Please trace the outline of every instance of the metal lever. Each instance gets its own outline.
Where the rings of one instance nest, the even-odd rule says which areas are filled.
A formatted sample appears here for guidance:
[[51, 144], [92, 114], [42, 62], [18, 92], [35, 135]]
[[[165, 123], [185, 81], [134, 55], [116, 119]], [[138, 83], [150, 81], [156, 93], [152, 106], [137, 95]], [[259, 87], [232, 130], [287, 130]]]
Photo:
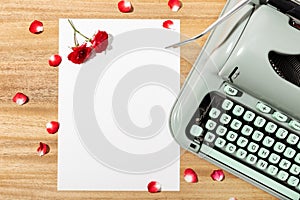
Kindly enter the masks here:
[[233, 14], [237, 11], [239, 10], [250, 2], [252, 0], [242, 0], [232, 8], [226, 13], [219, 18], [201, 33], [200, 34], [193, 37], [184, 41], [177, 43], [171, 45], [164, 48], [176, 48], [198, 39], [200, 38], [209, 32], [220, 24], [226, 20]]

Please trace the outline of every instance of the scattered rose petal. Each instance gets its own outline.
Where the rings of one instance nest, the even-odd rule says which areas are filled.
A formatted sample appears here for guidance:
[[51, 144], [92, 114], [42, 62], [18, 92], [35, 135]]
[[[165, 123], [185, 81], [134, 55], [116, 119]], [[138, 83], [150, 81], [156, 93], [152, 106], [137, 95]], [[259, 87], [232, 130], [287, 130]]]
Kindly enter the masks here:
[[28, 102], [29, 98], [24, 94], [19, 92], [17, 93], [16, 93], [12, 100], [14, 100], [12, 101], [19, 105], [22, 105]]
[[190, 183], [194, 183], [198, 182], [198, 177], [196, 173], [193, 169], [189, 168], [187, 168], [186, 170], [185, 168], [184, 174], [184, 178], [186, 182]]
[[133, 8], [131, 2], [126, 0], [121, 0], [120, 2], [119, 0], [118, 7], [119, 11], [123, 13], [128, 13], [133, 11]]
[[80, 64], [86, 61], [91, 55], [92, 49], [91, 47], [87, 47], [87, 44], [85, 43], [80, 46], [72, 48], [73, 52], [72, 52], [68, 55], [68, 59], [72, 62], [76, 64]]
[[148, 185], [148, 192], [152, 193], [156, 193], [161, 191], [161, 187], [160, 183], [159, 183], [155, 181], [151, 181]]
[[227, 200], [237, 200], [237, 198], [233, 197], [232, 197]]
[[59, 128], [59, 122], [53, 121], [51, 121], [46, 124], [46, 128], [48, 133], [51, 134], [57, 133], [57, 132]]
[[108, 45], [108, 34], [104, 31], [102, 31], [98, 30], [98, 31], [93, 37], [91, 40], [92, 47], [95, 49], [96, 53], [100, 53], [105, 50], [106, 50], [106, 49]]
[[182, 2], [178, 0], [169, 0], [168, 3], [168, 5], [172, 11], [177, 12], [182, 6]]
[[221, 170], [214, 170], [211, 175], [211, 178], [215, 181], [223, 181], [225, 177], [225, 176], [224, 172]]
[[30, 24], [29, 31], [34, 34], [38, 34], [42, 33], [44, 29], [43, 27], [43, 23], [37, 20], [35, 20]]
[[172, 29], [172, 28], [174, 24], [172, 20], [167, 20], [163, 22], [163, 27], [167, 29]]
[[49, 146], [47, 144], [40, 142], [39, 147], [37, 149], [38, 155], [41, 156], [42, 156], [48, 153], [50, 150]]
[[61, 56], [56, 54], [51, 56], [50, 57], [48, 61], [49, 65], [55, 67], [59, 66], [62, 60]]

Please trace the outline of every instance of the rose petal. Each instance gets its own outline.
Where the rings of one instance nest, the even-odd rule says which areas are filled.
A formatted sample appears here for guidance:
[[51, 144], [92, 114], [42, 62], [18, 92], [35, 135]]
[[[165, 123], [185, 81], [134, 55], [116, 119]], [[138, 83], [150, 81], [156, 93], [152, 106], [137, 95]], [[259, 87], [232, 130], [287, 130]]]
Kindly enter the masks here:
[[125, 0], [121, 0], [120, 2], [119, 0], [118, 7], [119, 11], [123, 13], [128, 13], [133, 11], [133, 7], [130, 1]]
[[35, 20], [30, 24], [29, 31], [34, 34], [39, 34], [43, 32], [44, 31], [43, 24], [43, 23], [37, 20]]
[[147, 188], [148, 186], [148, 192], [152, 193], [156, 193], [161, 191], [161, 187], [160, 183], [159, 183], [156, 181], [152, 181], [148, 184]]
[[18, 93], [17, 92], [13, 98], [12, 97], [13, 102], [14, 102], [19, 105], [22, 105], [28, 102], [29, 98], [24, 94], [19, 92]]
[[185, 168], [184, 174], [184, 178], [186, 182], [190, 183], [194, 183], [198, 182], [198, 177], [196, 173], [193, 169], [189, 168], [187, 168], [186, 170]]
[[163, 22], [163, 27], [167, 29], [172, 29], [172, 28], [174, 24], [175, 23], [171, 20], [167, 20]]
[[223, 181], [225, 177], [225, 176], [224, 172], [221, 170], [214, 170], [211, 175], [211, 178], [215, 181]]
[[59, 66], [62, 60], [61, 56], [56, 54], [51, 56], [50, 57], [48, 61], [49, 65], [55, 67]]
[[46, 129], [49, 134], [52, 134], [57, 133], [57, 132], [59, 128], [59, 124], [60, 126], [59, 122], [53, 121], [51, 121], [46, 124]]
[[48, 145], [44, 143], [40, 142], [39, 147], [37, 149], [38, 155], [41, 156], [45, 155], [45, 154], [49, 153], [50, 149]]
[[182, 2], [178, 0], [169, 0], [168, 3], [168, 5], [172, 11], [177, 12], [182, 6]]
[[233, 197], [231, 197], [227, 200], [237, 200], [237, 198]]

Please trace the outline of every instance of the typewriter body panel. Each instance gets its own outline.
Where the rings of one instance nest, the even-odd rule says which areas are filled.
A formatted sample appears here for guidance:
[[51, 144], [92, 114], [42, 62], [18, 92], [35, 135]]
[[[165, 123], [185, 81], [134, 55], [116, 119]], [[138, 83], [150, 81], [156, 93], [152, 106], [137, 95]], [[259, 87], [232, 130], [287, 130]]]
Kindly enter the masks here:
[[[249, 4], [236, 13], [228, 20], [214, 30], [208, 39], [184, 84], [171, 112], [170, 121], [170, 129], [176, 141], [185, 149], [215, 164], [281, 199], [300, 199], [300, 185], [297, 181], [300, 176], [297, 168], [293, 171], [298, 164], [287, 152], [287, 149], [294, 149], [294, 157], [299, 153], [300, 159], [300, 131], [299, 127], [300, 113], [300, 85], [297, 79], [300, 75], [300, 69], [291, 70], [290, 74], [299, 73], [291, 78], [287, 76], [286, 69], [283, 69], [283, 73], [276, 67], [277, 63], [282, 64], [281, 60], [273, 62], [269, 55], [290, 56], [287, 62], [294, 62], [299, 61], [300, 49], [300, 30], [291, 23], [300, 21], [282, 12], [272, 5], [265, 5]], [[239, 1], [232, 0], [227, 2], [223, 11], [224, 13]], [[283, 151], [277, 149], [283, 142], [288, 140]], [[268, 146], [265, 142], [276, 138], [273, 146]], [[261, 149], [267, 145], [264, 149], [270, 153], [264, 158]], [[243, 148], [247, 151], [247, 157], [240, 158]], [[248, 135], [245, 131], [247, 127], [252, 129], [252, 133]], [[286, 175], [280, 167], [284, 167], [290, 174]], [[283, 160], [289, 162], [291, 166], [284, 166]], [[240, 143], [244, 138], [247, 142], [247, 146]], [[280, 154], [278, 161], [271, 160]], [[297, 67], [300, 63], [291, 63]], [[291, 142], [291, 138], [298, 139]], [[286, 139], [281, 135], [286, 134]], [[255, 133], [262, 133], [261, 136]], [[283, 130], [287, 132], [278, 132]]]

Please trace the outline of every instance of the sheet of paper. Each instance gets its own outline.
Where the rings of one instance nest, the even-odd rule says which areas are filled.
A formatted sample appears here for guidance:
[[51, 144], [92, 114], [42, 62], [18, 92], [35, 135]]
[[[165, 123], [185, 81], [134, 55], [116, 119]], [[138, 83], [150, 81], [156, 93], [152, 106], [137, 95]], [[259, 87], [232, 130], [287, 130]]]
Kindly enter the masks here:
[[[73, 19], [72, 21], [78, 30], [87, 37], [91, 37], [99, 30], [106, 31], [110, 36], [109, 46], [105, 52], [98, 53], [83, 64], [79, 65], [71, 62], [67, 59], [68, 54], [72, 51], [70, 47], [74, 46], [74, 33], [67, 19], [59, 19], [59, 54], [64, 58], [59, 68], [59, 115], [60, 127], [58, 139], [58, 190], [100, 190], [139, 191], [147, 190], [147, 184], [151, 181], [157, 181], [161, 184], [164, 191], [178, 191], [180, 180], [179, 173], [180, 149], [172, 137], [168, 125], [168, 119], [170, 111], [180, 87], [180, 58], [178, 54], [167, 51], [163, 48], [180, 40], [180, 21], [175, 19], [172, 29], [164, 29], [161, 24], [166, 20], [80, 19]], [[80, 44], [85, 41], [78, 33], [77, 38]]]

